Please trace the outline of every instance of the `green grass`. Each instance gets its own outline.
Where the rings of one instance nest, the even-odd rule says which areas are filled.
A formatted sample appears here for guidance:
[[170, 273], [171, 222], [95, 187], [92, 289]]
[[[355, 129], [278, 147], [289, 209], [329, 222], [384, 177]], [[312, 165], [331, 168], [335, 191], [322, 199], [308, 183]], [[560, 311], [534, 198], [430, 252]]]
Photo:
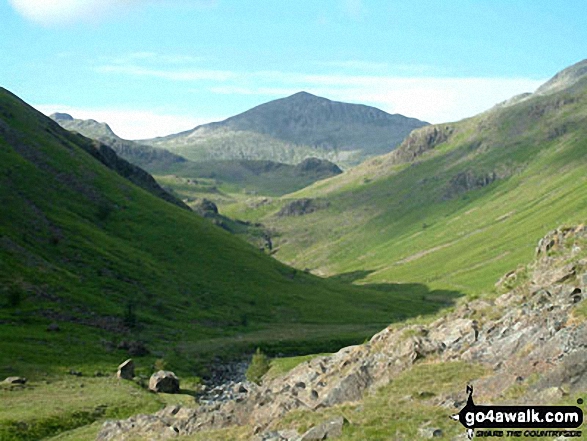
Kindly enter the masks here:
[[[44, 379], [67, 378], [69, 370], [81, 371], [84, 379], [99, 371], [110, 374], [130, 355], [117, 347], [122, 340], [143, 342], [151, 354], [135, 358], [141, 375], [149, 375], [156, 360], [161, 359], [182, 378], [205, 374], [209, 360], [243, 357], [259, 347], [268, 354], [294, 355], [332, 351], [346, 345], [362, 341], [389, 323], [422, 314], [434, 313], [450, 304], [462, 294], [452, 291], [442, 301], [428, 302], [425, 295], [436, 295], [425, 286], [380, 284], [357, 288], [344, 280], [325, 279], [290, 268], [194, 214], [171, 205], [129, 183], [86, 153], [93, 146], [89, 140], [64, 130], [4, 90], [0, 94], [0, 124], [4, 125], [0, 142], [0, 350], [0, 376], [24, 375], [49, 399], [58, 392], [40, 384]], [[49, 413], [41, 431], [52, 434], [93, 421], [86, 408], [71, 403], [71, 410], [62, 411], [64, 420], [53, 424]], [[57, 323], [61, 331], [47, 332], [48, 324]], [[147, 401], [131, 409], [150, 408]], [[19, 410], [12, 415], [19, 421]]]
[[331, 354], [325, 353], [319, 354], [312, 354], [300, 356], [290, 357], [284, 357], [272, 359], [270, 363], [270, 367], [268, 371], [263, 378], [264, 381], [269, 380], [276, 378], [285, 374], [304, 362], [309, 361], [316, 357], [329, 355]]
[[[409, 163], [394, 162], [394, 154], [373, 159], [341, 175], [318, 183], [299, 192], [256, 206], [252, 201], [235, 203], [224, 210], [231, 216], [261, 222], [276, 232], [274, 241], [275, 257], [298, 268], [310, 268], [314, 273], [326, 276], [359, 272], [365, 275], [354, 283], [422, 283], [432, 289], [448, 289], [470, 294], [488, 294], [500, 275], [531, 259], [537, 241], [549, 230], [561, 224], [581, 223], [587, 216], [587, 197], [584, 191], [587, 180], [586, 86], [583, 80], [573, 88], [551, 96], [538, 97], [511, 107], [496, 110], [453, 124], [454, 131], [448, 140]], [[275, 214], [289, 201], [302, 197], [319, 198], [331, 204], [326, 208], [300, 217], [279, 217]], [[495, 172], [499, 179], [487, 186], [465, 190], [455, 185], [455, 177], [466, 173], [479, 178]]]
[[2, 404], [0, 411], [0, 440], [36, 440], [45, 438], [58, 433], [71, 430], [110, 418], [114, 419], [125, 418], [139, 412], [154, 412], [160, 409], [163, 403], [156, 395], [149, 393], [130, 381], [122, 381], [115, 378], [67, 377], [59, 378], [47, 377], [47, 379], [28, 382], [24, 388], [0, 386], [0, 400]]

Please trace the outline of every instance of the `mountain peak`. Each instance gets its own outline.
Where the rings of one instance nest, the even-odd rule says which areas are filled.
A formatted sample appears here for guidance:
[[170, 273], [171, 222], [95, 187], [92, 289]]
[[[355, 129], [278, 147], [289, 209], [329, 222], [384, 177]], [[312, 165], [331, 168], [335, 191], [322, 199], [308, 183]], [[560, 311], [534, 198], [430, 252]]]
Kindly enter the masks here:
[[73, 121], [74, 119], [71, 115], [67, 113], [56, 112], [52, 114], [51, 113], [50, 118], [56, 121]]
[[559, 72], [552, 78], [536, 90], [536, 94], [543, 95], [553, 93], [572, 86], [587, 75], [587, 58]]
[[313, 99], [326, 100], [328, 99], [317, 96], [305, 91], [300, 91], [288, 97], [284, 98], [284, 99], [288, 100], [289, 99]]

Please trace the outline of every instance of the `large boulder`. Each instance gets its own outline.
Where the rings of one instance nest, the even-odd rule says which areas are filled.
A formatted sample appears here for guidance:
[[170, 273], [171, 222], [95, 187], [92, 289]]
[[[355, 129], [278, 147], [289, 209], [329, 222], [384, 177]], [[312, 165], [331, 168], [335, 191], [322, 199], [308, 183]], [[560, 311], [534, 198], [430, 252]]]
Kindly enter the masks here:
[[160, 370], [151, 376], [149, 383], [149, 389], [155, 392], [170, 393], [178, 393], [180, 390], [180, 386], [179, 379], [173, 372]]
[[2, 382], [6, 384], [17, 385], [24, 385], [27, 381], [27, 379], [23, 377], [13, 376], [9, 377], [8, 377]]
[[134, 368], [135, 368], [134, 363], [132, 359], [128, 359], [118, 366], [117, 377], [117, 378], [122, 379], [131, 380], [135, 377]]

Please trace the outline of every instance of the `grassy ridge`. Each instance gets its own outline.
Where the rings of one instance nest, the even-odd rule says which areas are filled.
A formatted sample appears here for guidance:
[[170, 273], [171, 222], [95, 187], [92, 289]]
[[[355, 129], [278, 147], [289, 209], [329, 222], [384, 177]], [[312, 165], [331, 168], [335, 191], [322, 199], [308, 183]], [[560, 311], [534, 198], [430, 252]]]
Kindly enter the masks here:
[[[274, 240], [278, 259], [300, 268], [311, 268], [324, 275], [361, 271], [360, 283], [403, 282], [424, 283], [435, 289], [448, 289], [471, 293], [488, 291], [499, 276], [530, 258], [537, 240], [547, 231], [563, 223], [580, 222], [587, 214], [587, 198], [584, 193], [587, 165], [587, 92], [587, 82], [584, 78], [571, 87], [550, 95], [536, 96], [512, 106], [499, 108], [462, 122], [423, 129], [428, 134], [433, 129], [450, 131], [447, 140], [430, 146], [427, 152], [410, 162], [400, 161], [395, 153], [371, 160], [346, 173], [258, 207], [249, 202], [228, 207], [225, 212], [229, 215], [262, 222], [277, 231], [280, 237]], [[302, 217], [280, 217], [275, 215], [284, 204], [301, 197], [328, 200], [330, 206]], [[409, 150], [408, 142], [398, 150]]]

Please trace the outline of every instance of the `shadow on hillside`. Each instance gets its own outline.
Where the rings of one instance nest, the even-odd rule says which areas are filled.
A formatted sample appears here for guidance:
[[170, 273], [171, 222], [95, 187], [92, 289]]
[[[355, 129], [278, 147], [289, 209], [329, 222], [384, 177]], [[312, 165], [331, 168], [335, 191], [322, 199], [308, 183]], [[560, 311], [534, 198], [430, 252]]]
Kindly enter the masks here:
[[335, 275], [330, 277], [330, 279], [345, 283], [351, 283], [363, 279], [375, 271], [371, 270], [357, 270], [359, 271], [354, 271]]
[[362, 270], [334, 275], [330, 279], [343, 283], [388, 294], [397, 300], [398, 304], [398, 312], [394, 321], [400, 321], [412, 317], [422, 315], [433, 314], [441, 310], [455, 305], [458, 299], [466, 295], [459, 291], [440, 289], [431, 290], [427, 285], [420, 283], [385, 283], [355, 284], [355, 282], [363, 279], [375, 271], [367, 270]]

